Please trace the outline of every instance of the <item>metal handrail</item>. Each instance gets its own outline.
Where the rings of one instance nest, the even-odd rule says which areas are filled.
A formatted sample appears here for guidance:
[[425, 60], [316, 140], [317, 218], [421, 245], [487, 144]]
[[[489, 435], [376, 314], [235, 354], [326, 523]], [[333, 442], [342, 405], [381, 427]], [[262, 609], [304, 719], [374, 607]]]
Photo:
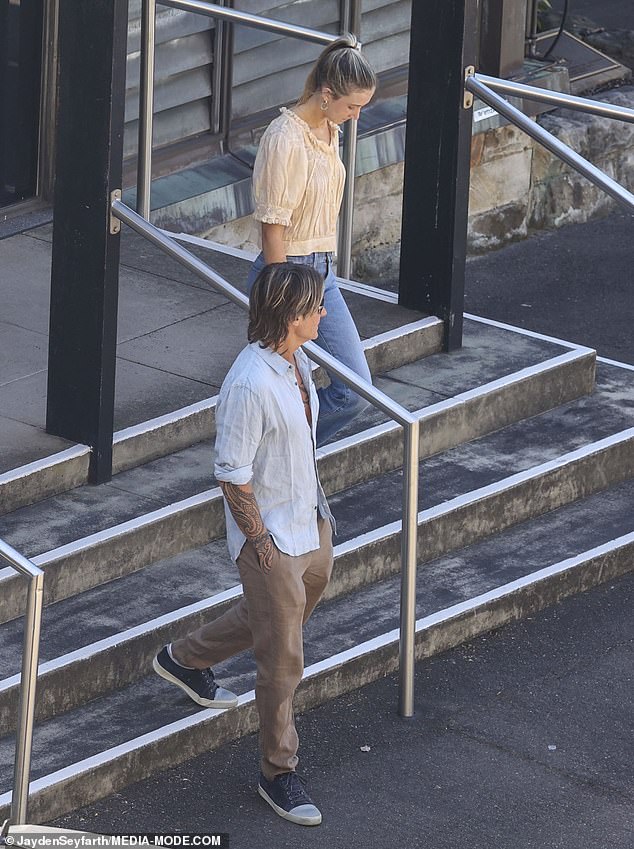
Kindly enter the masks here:
[[[480, 75], [471, 75], [466, 77], [465, 88], [521, 129], [551, 152], [603, 190], [630, 211], [634, 211], [634, 195], [621, 185], [528, 117], [520, 110], [501, 97], [481, 81]], [[567, 96], [570, 108], [579, 108], [576, 101], [580, 99]], [[509, 92], [509, 84], [504, 89]], [[612, 114], [608, 117], [617, 117]]]
[[634, 109], [577, 96], [562, 92], [545, 89], [513, 81], [476, 73], [474, 79], [493, 90], [504, 94], [513, 95], [526, 99], [597, 115], [630, 123], [634, 123]]
[[[402, 426], [404, 430], [403, 463], [404, 470], [401, 549], [401, 593], [399, 659], [399, 714], [410, 718], [414, 711], [414, 652], [416, 609], [416, 584], [418, 511], [419, 421], [417, 417], [315, 344], [308, 342], [303, 347], [309, 357], [335, 375], [368, 401]], [[243, 309], [248, 309], [248, 298], [221, 276], [167, 234], [150, 223], [120, 200], [114, 200], [111, 206], [112, 214]]]
[[8, 544], [0, 539], [0, 560], [3, 559], [14, 569], [29, 580], [24, 630], [24, 638], [20, 688], [13, 786], [10, 821], [15, 825], [27, 823], [27, 814], [36, 690], [42, 613], [44, 571], [38, 567]]
[[[155, 20], [157, 2], [162, 5], [228, 22], [325, 45], [335, 41], [340, 36], [248, 13], [200, 0], [143, 0], [142, 5], [139, 96], [140, 96], [137, 181], [137, 211], [148, 221], [150, 216], [150, 203], [152, 160], [154, 66]], [[351, 119], [344, 130], [342, 159], [346, 167], [346, 183], [343, 197], [339, 232], [338, 273], [343, 277], [350, 277], [351, 264], [352, 212], [354, 197], [354, 179], [356, 163], [356, 120]], [[358, 0], [351, 0], [350, 18], [358, 18]], [[228, 62], [225, 69], [232, 78], [232, 63]]]

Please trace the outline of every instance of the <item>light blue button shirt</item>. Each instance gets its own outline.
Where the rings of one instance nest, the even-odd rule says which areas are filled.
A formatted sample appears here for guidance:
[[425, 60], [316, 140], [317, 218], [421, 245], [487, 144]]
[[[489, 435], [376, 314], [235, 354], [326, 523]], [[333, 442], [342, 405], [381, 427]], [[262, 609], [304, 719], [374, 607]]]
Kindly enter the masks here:
[[[251, 343], [239, 354], [223, 382], [216, 407], [215, 475], [218, 481], [241, 485], [251, 482], [264, 524], [279, 549], [292, 556], [298, 556], [319, 548], [318, 514], [334, 522], [318, 477], [315, 453], [318, 399], [311, 375], [310, 361], [300, 348], [294, 355], [305, 387], [309, 389], [312, 424], [312, 433], [307, 420], [296, 379], [294, 367], [280, 355], [269, 348], [261, 348], [259, 343]], [[233, 560], [237, 560], [245, 541], [225, 501], [228, 549]]]

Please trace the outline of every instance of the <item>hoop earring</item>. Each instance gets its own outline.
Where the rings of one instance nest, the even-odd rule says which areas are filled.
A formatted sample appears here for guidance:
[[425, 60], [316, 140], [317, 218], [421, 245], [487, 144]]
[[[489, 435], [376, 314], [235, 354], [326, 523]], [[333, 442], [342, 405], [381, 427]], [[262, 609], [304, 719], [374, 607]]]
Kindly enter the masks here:
[[320, 106], [321, 110], [325, 112], [328, 108], [329, 104], [327, 100], [326, 99], [322, 99]]

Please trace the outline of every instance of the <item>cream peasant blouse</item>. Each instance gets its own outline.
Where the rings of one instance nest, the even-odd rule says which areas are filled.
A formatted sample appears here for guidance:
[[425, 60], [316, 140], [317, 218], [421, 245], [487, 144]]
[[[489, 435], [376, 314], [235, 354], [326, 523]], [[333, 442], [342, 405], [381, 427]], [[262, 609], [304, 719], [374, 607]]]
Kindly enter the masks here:
[[284, 242], [287, 256], [306, 255], [317, 251], [336, 251], [336, 223], [344, 189], [345, 170], [339, 156], [338, 126], [330, 121], [331, 142], [327, 143], [317, 138], [304, 120], [290, 110], [282, 107], [280, 116], [272, 121], [262, 137], [255, 162], [253, 175], [254, 219], [259, 222], [285, 225]]

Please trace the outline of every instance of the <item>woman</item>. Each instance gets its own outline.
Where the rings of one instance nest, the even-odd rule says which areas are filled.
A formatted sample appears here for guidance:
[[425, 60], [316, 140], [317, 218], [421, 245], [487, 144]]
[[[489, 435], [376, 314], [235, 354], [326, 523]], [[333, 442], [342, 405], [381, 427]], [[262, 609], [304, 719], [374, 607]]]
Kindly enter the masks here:
[[[339, 125], [352, 118], [357, 119], [361, 109], [372, 99], [376, 86], [376, 74], [357, 48], [354, 36], [343, 36], [324, 49], [307, 78], [303, 94], [292, 109], [282, 108], [280, 116], [273, 120], [262, 137], [254, 166], [253, 185], [255, 206], [254, 217], [261, 227], [262, 251], [253, 264], [248, 280], [249, 291], [261, 268], [270, 263], [288, 262], [311, 265], [323, 275], [325, 282], [325, 314], [319, 329], [318, 344], [366, 380], [371, 378], [356, 327], [336, 283], [332, 262], [336, 244], [336, 223], [343, 193], [345, 170], [339, 156]], [[320, 411], [317, 429], [317, 444], [323, 444], [366, 407], [367, 403], [339, 379], [331, 377], [331, 385], [319, 391]]]

